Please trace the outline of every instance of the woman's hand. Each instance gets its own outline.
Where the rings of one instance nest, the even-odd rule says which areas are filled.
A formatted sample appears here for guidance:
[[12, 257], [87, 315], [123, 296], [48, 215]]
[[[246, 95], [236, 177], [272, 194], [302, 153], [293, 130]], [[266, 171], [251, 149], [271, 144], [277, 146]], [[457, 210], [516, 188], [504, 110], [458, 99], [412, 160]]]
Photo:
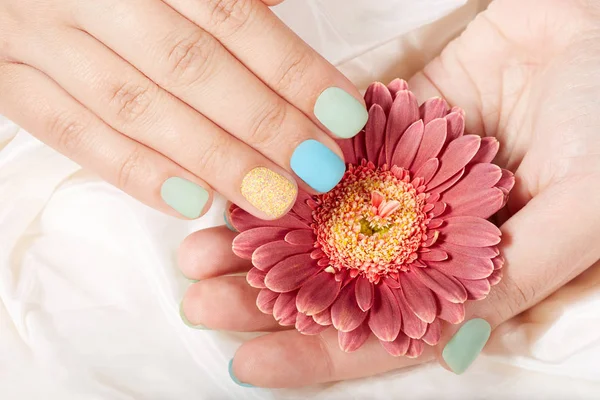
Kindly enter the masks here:
[[515, 172], [517, 184], [502, 220], [503, 241], [501, 250], [506, 260], [504, 278], [491, 292], [486, 300], [468, 303], [463, 326], [445, 325], [439, 346], [428, 350], [419, 359], [393, 358], [373, 339], [355, 353], [345, 354], [339, 349], [335, 330], [330, 329], [317, 336], [305, 336], [293, 330], [283, 330], [272, 317], [261, 313], [254, 305], [258, 290], [250, 287], [243, 277], [226, 275], [250, 269], [249, 263], [234, 256], [230, 249], [235, 233], [222, 226], [190, 235], [181, 250], [181, 267], [186, 276], [201, 281], [190, 286], [181, 308], [190, 324], [202, 324], [210, 329], [244, 331], [276, 331], [245, 343], [237, 352], [231, 370], [239, 381], [262, 387], [289, 387], [368, 376], [438, 358], [445, 368], [460, 373], [472, 362], [487, 339], [489, 332], [477, 318], [485, 319], [494, 327], [536, 304], [588, 268], [599, 267], [600, 251], [600, 84], [600, 3], [587, 1], [551, 0], [543, 2], [532, 0], [496, 0], [466, 31], [408, 84], [422, 100], [438, 94], [466, 110], [468, 132], [498, 137], [502, 145], [497, 163]]
[[326, 192], [338, 183], [345, 167], [333, 137], [349, 138], [359, 132], [368, 118], [361, 97], [351, 83], [289, 30], [267, 7], [282, 1], [238, 0], [145, 0], [57, 1], [7, 0], [0, 3], [0, 112], [67, 156], [157, 210], [196, 219], [211, 206], [212, 188], [258, 217], [272, 220], [286, 213], [296, 199], [297, 182], [315, 192]]

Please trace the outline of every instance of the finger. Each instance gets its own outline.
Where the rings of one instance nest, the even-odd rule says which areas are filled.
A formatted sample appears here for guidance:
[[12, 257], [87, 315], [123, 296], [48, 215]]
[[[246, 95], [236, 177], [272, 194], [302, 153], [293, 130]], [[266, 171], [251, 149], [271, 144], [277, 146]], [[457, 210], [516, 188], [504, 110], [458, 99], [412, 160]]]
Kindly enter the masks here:
[[349, 80], [305, 43], [261, 2], [253, 0], [214, 0], [206, 2], [206, 7], [199, 7], [194, 0], [164, 0], [169, 4], [192, 21], [212, 34], [237, 58], [277, 93], [334, 135], [341, 138], [348, 138], [357, 134], [366, 123], [367, 114], [362, 97]]
[[240, 258], [235, 255], [232, 250], [232, 242], [237, 234], [224, 226], [211, 228], [202, 230], [189, 235], [183, 242], [179, 250], [179, 266], [183, 274], [189, 279], [200, 280], [211, 278], [223, 275], [245, 272], [249, 271], [252, 267], [251, 262]]
[[[161, 1], [134, 0], [114, 6], [115, 0], [102, 3], [95, 2], [83, 5], [79, 19], [81, 26], [124, 58], [159, 85], [193, 107], [222, 128], [284, 168], [292, 170], [315, 191], [326, 192], [333, 188], [340, 180], [344, 171], [341, 151], [333, 139], [326, 134], [296, 108], [281, 98], [249, 71], [212, 36], [184, 18]], [[125, 22], [109, 26], [96, 17], [99, 12], [106, 13], [111, 19]], [[120, 12], [135, 14], [137, 18], [124, 20], [120, 16]], [[314, 168], [314, 164], [320, 164], [320, 174], [311, 174], [306, 171]], [[319, 151], [306, 148], [306, 141], [320, 147]], [[315, 157], [319, 152], [325, 152], [329, 156]], [[291, 162], [293, 157], [301, 163]], [[138, 43], [148, 43], [144, 47]]]
[[235, 276], [222, 276], [197, 282], [189, 287], [183, 299], [181, 307], [183, 318], [193, 326], [216, 330], [223, 330], [244, 332], [269, 331], [288, 329], [278, 324], [271, 315], [263, 313], [256, 308], [256, 300], [260, 289], [251, 288], [247, 283], [245, 277]]
[[263, 2], [264, 3], [269, 6], [274, 6], [283, 3], [284, 0], [262, 0]]
[[230, 372], [234, 381], [259, 387], [280, 388], [299, 387], [319, 383], [338, 381], [374, 375], [422, 363], [434, 359], [433, 351], [430, 347], [418, 358], [393, 357], [386, 352], [376, 339], [371, 338], [357, 352], [345, 353], [339, 349], [338, 336], [334, 329], [329, 329], [319, 335], [311, 336], [304, 335], [294, 330], [274, 333], [254, 339], [243, 344], [235, 354]]
[[99, 174], [102, 178], [151, 207], [169, 214], [189, 218], [197, 218], [209, 209], [212, 199], [212, 190], [206, 183], [160, 154], [124, 136], [110, 128], [40, 71], [22, 64], [0, 64], [0, 112], [20, 125], [38, 138], [85, 167]]
[[[502, 228], [504, 241], [502, 251], [506, 261], [503, 278], [498, 285], [494, 286], [486, 299], [468, 304], [466, 321], [460, 326], [448, 326], [443, 332], [437, 355], [442, 365], [456, 373], [463, 373], [476, 358], [486, 342], [491, 329], [538, 303], [591, 266], [600, 259], [600, 217], [596, 210], [600, 200], [600, 188], [594, 184], [595, 177], [578, 179], [548, 188], [534, 198], [519, 212], [504, 224]], [[585, 193], [586, 201], [581, 201], [581, 194]]]
[[226, 197], [260, 218], [275, 219], [286, 213], [293, 204], [297, 191], [296, 183], [290, 174], [254, 150], [225, 132], [210, 121], [162, 89], [103, 45], [85, 33], [74, 29], [55, 32], [42, 43], [34, 42], [19, 54], [22, 59], [47, 73], [72, 95], [116, 130], [157, 151], [204, 179]]

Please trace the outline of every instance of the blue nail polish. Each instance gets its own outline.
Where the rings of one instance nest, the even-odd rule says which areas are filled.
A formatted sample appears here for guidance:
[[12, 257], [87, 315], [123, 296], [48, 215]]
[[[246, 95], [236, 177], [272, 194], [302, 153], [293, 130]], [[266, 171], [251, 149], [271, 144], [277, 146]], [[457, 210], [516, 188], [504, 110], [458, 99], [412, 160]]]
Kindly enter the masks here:
[[295, 149], [290, 162], [292, 170], [305, 182], [316, 191], [323, 193], [327, 192], [334, 188], [340, 181], [344, 175], [346, 167], [342, 159], [327, 147], [321, 143], [315, 140], [308, 140], [303, 142]]
[[229, 374], [232, 380], [238, 385], [242, 387], [253, 388], [254, 386], [240, 381], [236, 378], [233, 372], [233, 359], [231, 359], [229, 363], [228, 368]]
[[234, 232], [237, 232], [237, 230], [233, 227], [229, 221], [227, 214], [227, 210], [226, 209], [223, 215], [225, 224], [228, 229]]

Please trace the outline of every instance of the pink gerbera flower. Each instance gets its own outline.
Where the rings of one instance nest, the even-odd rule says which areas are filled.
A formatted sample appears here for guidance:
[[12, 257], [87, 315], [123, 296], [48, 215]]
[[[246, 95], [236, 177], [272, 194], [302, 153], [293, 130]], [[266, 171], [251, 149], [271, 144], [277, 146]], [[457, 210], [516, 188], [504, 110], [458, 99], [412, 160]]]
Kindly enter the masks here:
[[303, 334], [316, 334], [331, 326], [337, 330], [341, 349], [348, 352], [356, 350], [373, 334], [391, 355], [415, 357], [421, 354], [425, 344], [434, 345], [440, 340], [442, 320], [455, 324], [463, 321], [465, 301], [485, 299], [492, 286], [500, 281], [503, 260], [499, 254], [500, 230], [487, 219], [504, 206], [514, 182], [513, 174], [491, 163], [499, 148], [497, 139], [464, 134], [464, 112], [457, 107], [451, 109], [443, 99], [431, 98], [420, 106], [404, 80], [396, 80], [388, 86], [376, 82], [370, 86], [365, 96], [370, 118], [363, 131], [353, 139], [339, 142], [349, 167], [342, 180], [330, 193], [314, 196], [301, 191], [291, 212], [279, 220], [263, 222], [234, 205], [230, 210], [230, 222], [240, 233], [233, 242], [233, 250], [238, 256], [252, 260], [254, 267], [246, 277], [251, 286], [261, 289], [256, 303], [262, 312], [272, 314], [281, 325], [294, 326]]

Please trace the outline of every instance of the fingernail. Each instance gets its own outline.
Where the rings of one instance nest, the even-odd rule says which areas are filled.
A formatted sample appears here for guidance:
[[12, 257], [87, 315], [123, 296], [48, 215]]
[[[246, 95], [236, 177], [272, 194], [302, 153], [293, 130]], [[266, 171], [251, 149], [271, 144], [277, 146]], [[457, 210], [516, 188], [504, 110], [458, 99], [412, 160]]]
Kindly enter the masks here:
[[180, 316], [185, 325], [186, 325], [191, 328], [199, 330], [207, 330], [209, 329], [199, 323], [199, 325], [195, 325], [190, 322], [185, 315], [183, 311], [183, 303], [180, 303], [180, 307], [179, 308], [180, 312]]
[[245, 383], [244, 383], [238, 380], [234, 374], [233, 369], [233, 359], [231, 359], [229, 363], [228, 368], [229, 374], [232, 380], [238, 385], [244, 387], [251, 388], [255, 386]]
[[228, 212], [229, 211], [225, 210], [223, 215], [225, 224], [228, 229], [234, 232], [238, 232], [237, 231], [231, 224], [228, 217]]
[[483, 319], [471, 319], [464, 324], [446, 345], [442, 353], [442, 357], [451, 370], [457, 374], [461, 374], [466, 371], [469, 366], [474, 362], [483, 349], [489, 338], [491, 333], [491, 327], [489, 323]]
[[364, 105], [353, 96], [338, 87], [331, 87], [324, 90], [317, 99], [314, 108], [314, 114], [319, 121], [334, 134], [340, 138], [350, 138], [355, 136], [366, 124], [368, 117], [368, 113]]
[[297, 193], [297, 188], [295, 184], [283, 176], [265, 167], [257, 167], [248, 172], [242, 180], [241, 189], [241, 193], [248, 202], [271, 218], [278, 218], [284, 215], [288, 211], [295, 201]]
[[293, 171], [305, 182], [315, 190], [324, 193], [329, 191], [335, 187], [340, 181], [344, 175], [346, 168], [342, 159], [327, 147], [321, 143], [315, 140], [308, 140], [301, 143], [295, 150], [291, 158], [290, 164]]
[[192, 182], [182, 178], [176, 177], [171, 177], [162, 184], [161, 191], [161, 196], [165, 202], [167, 204], [182, 215], [188, 218], [193, 219], [199, 218], [209, 198], [208, 192], [202, 187]]

